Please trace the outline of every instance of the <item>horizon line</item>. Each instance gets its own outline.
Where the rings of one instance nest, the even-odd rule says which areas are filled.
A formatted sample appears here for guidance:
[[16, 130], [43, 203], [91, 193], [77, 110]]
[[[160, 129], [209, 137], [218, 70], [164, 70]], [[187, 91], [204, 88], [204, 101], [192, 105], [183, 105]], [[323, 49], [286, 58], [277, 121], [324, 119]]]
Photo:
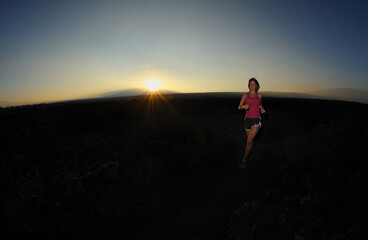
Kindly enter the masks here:
[[[132, 88], [128, 89], [106, 92], [104, 94], [110, 93], [111, 96], [100, 94], [99, 96], [95, 95], [94, 96], [77, 98], [59, 100], [51, 101], [21, 101], [17, 102], [9, 101], [0, 101], [0, 107], [3, 108], [19, 107], [26, 106], [48, 104], [61, 103], [77, 101], [81, 101], [96, 100], [100, 99], [102, 100], [118, 98], [123, 98], [145, 96], [150, 91], [143, 88]], [[368, 102], [368, 93], [367, 91], [350, 88], [333, 88], [331, 89], [325, 89], [310, 91], [303, 92], [291, 91], [260, 91], [260, 93], [271, 94], [284, 94], [288, 95], [292, 94], [297, 96], [292, 96], [298, 98], [297, 95], [302, 95], [305, 97], [320, 99], [327, 99], [331, 100], [352, 101], [343, 98], [347, 96], [344, 96], [339, 99], [334, 99], [333, 96], [322, 96], [312, 95], [319, 93], [329, 91], [337, 91], [342, 90], [359, 92], [367, 96], [361, 97], [364, 102], [358, 101], [354, 101], [357, 102], [367, 104]], [[210, 94], [243, 93], [247, 91], [210, 91], [188, 92], [182, 92], [174, 91], [166, 89], [162, 89], [161, 92], [163, 92], [162, 95], [183, 94]], [[132, 93], [130, 95], [112, 96], [125, 91], [131, 91], [133, 90], [140, 90], [146, 93]], [[278, 97], [283, 97], [287, 98], [291, 96], [275, 96]], [[159, 92], [161, 90], [156, 90]], [[274, 95], [270, 97], [275, 97]]]

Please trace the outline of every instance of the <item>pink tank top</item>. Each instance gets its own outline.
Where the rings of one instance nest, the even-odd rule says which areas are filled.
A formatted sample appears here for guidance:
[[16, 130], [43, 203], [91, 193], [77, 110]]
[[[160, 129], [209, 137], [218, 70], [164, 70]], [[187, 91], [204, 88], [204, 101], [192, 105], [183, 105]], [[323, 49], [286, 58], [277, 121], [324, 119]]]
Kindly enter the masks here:
[[245, 103], [249, 105], [250, 107], [246, 112], [246, 118], [260, 118], [260, 107], [259, 109], [260, 103], [260, 99], [257, 93], [256, 94], [254, 97], [250, 97], [249, 94], [248, 92], [245, 101]]

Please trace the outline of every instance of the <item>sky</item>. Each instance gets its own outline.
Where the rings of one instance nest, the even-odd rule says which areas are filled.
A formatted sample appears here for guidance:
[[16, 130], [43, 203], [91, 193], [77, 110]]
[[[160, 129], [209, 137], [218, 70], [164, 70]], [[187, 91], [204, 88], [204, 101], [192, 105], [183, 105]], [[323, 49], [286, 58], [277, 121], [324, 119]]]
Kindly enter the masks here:
[[149, 79], [158, 79], [161, 88], [179, 92], [246, 92], [248, 78], [257, 77], [261, 86], [260, 91], [300, 92], [337, 88], [350, 88], [368, 91], [368, 4], [363, 1], [320, 1], [214, 0], [148, 0], [114, 1], [110, 0], [30, 1], [0, 1], [0, 103], [37, 103], [82, 98], [119, 90], [144, 87]]

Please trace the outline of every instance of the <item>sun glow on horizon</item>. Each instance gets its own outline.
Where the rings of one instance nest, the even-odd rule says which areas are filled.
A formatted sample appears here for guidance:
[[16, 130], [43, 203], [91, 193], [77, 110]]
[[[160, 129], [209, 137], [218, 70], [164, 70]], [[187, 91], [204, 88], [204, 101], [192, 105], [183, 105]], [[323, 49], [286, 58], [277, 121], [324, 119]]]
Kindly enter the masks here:
[[147, 89], [149, 89], [151, 91], [156, 91], [160, 88], [161, 84], [159, 79], [155, 78], [151, 78], [147, 79], [147, 81], [145, 85]]

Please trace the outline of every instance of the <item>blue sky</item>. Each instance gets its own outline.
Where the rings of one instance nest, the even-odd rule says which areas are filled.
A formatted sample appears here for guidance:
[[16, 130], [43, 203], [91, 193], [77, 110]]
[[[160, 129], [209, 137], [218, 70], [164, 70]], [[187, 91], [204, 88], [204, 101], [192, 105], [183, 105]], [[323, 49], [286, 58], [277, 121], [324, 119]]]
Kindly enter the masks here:
[[0, 9], [0, 101], [25, 103], [54, 101], [87, 97], [101, 93], [145, 86], [147, 79], [154, 78], [160, 81], [161, 87], [180, 92], [246, 91], [247, 80], [251, 77], [257, 77], [261, 85], [261, 91], [305, 91], [334, 88], [353, 88], [368, 91], [368, 4], [363, 1], [230, 1], [192, 1], [160, 0], [144, 1], [77, 1], [1, 1]]

